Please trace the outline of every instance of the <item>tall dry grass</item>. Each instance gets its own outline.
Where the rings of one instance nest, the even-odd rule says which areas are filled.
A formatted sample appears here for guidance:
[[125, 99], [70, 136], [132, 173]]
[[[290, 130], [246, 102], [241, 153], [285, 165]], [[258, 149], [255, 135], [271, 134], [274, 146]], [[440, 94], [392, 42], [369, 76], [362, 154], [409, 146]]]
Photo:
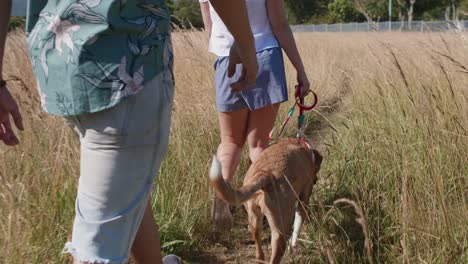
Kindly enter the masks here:
[[[349, 34], [297, 34], [297, 40], [306, 65], [321, 100], [320, 107], [308, 115], [308, 133], [325, 156], [321, 177], [310, 204], [311, 217], [302, 241], [301, 254], [288, 254], [286, 262], [301, 263], [466, 263], [468, 242], [468, 157], [468, 44], [461, 34], [415, 34], [353, 33]], [[0, 148], [0, 263], [65, 263], [66, 259], [59, 253], [70, 231], [78, 169], [78, 141], [61, 120], [42, 114], [37, 97], [22, 34], [13, 32], [8, 39], [6, 62], [6, 76], [23, 80], [12, 85], [13, 92], [19, 97], [27, 129], [21, 135], [22, 145], [16, 148]], [[200, 32], [180, 32], [173, 35], [176, 57], [176, 95], [169, 153], [162, 167], [152, 202], [162, 231], [163, 248], [167, 252], [178, 252], [192, 259], [213, 243], [210, 219], [211, 192], [206, 177], [209, 160], [219, 141], [214, 101], [212, 56], [206, 54], [207, 37]], [[295, 76], [291, 66], [287, 64], [288, 84], [294, 84]], [[247, 163], [245, 157], [239, 170], [240, 176], [245, 170]], [[284, 104], [279, 122], [290, 104]], [[243, 259], [253, 259], [253, 251]], [[295, 134], [292, 124], [288, 134]]]

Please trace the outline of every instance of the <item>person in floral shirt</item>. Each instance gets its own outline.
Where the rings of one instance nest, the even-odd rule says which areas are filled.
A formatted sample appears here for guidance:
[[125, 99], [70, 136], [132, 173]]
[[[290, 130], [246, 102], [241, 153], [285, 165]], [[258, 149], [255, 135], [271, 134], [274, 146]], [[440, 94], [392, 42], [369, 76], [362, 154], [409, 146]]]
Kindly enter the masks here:
[[[32, 67], [35, 75], [43, 109], [51, 115], [62, 116], [80, 137], [81, 149], [81, 168], [76, 203], [76, 213], [71, 241], [66, 244], [64, 251], [73, 255], [75, 263], [126, 263], [131, 253], [137, 263], [161, 263], [161, 254], [158, 229], [149, 202], [153, 183], [167, 149], [173, 97], [174, 93], [173, 58], [170, 33], [171, 28], [170, 15], [164, 0], [30, 0], [28, 4], [26, 35]], [[211, 0], [214, 6], [237, 42], [231, 50], [230, 64], [244, 64], [244, 73], [235, 85], [244, 89], [254, 86], [257, 74], [257, 63], [252, 33], [249, 26], [244, 0], [229, 1]], [[4, 48], [11, 8], [11, 0], [1, 0], [0, 5], [0, 138], [6, 145], [18, 145], [19, 141], [11, 125], [10, 115], [19, 130], [23, 129], [22, 120], [16, 102], [9, 92], [2, 75]], [[166, 256], [162, 263], [179, 263], [179, 259], [175, 256]]]

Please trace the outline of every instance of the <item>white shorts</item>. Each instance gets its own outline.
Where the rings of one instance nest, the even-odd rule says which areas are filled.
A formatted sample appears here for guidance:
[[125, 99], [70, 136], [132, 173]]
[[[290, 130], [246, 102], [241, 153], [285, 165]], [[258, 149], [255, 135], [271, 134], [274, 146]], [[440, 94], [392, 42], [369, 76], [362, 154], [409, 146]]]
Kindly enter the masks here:
[[76, 202], [76, 215], [73, 228], [72, 240], [66, 244], [64, 251], [71, 254], [79, 261], [97, 263], [126, 263], [129, 257], [131, 246], [134, 240], [145, 211], [151, 190], [162, 160], [167, 150], [171, 117], [171, 111], [174, 93], [174, 85], [171, 69], [167, 69], [145, 85], [144, 89], [135, 95], [129, 97], [110, 109], [95, 113], [86, 114], [65, 118], [79, 134], [81, 145], [81, 171]]

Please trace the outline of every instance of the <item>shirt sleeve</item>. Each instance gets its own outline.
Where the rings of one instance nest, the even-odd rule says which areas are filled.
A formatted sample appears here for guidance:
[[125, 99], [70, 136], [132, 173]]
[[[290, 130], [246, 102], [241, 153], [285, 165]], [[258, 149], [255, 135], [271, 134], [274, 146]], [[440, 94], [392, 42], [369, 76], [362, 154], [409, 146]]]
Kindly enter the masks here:
[[209, 2], [209, 0], [199, 0], [200, 4], [201, 3]]

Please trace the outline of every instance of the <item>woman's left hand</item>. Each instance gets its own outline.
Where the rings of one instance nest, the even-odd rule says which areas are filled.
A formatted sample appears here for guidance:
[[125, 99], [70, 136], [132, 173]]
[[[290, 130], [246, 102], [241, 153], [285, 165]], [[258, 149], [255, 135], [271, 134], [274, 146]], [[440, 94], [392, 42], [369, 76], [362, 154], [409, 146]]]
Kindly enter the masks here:
[[18, 129], [22, 130], [24, 129], [21, 115], [18, 106], [16, 102], [5, 85], [0, 88], [0, 141], [3, 141], [6, 145], [13, 146], [19, 144], [19, 141], [14, 132], [11, 125], [10, 114], [15, 124]]
[[310, 83], [308, 78], [305, 72], [298, 72], [297, 77], [297, 81], [298, 83], [301, 87], [301, 97], [303, 97], [307, 96], [310, 92]]

